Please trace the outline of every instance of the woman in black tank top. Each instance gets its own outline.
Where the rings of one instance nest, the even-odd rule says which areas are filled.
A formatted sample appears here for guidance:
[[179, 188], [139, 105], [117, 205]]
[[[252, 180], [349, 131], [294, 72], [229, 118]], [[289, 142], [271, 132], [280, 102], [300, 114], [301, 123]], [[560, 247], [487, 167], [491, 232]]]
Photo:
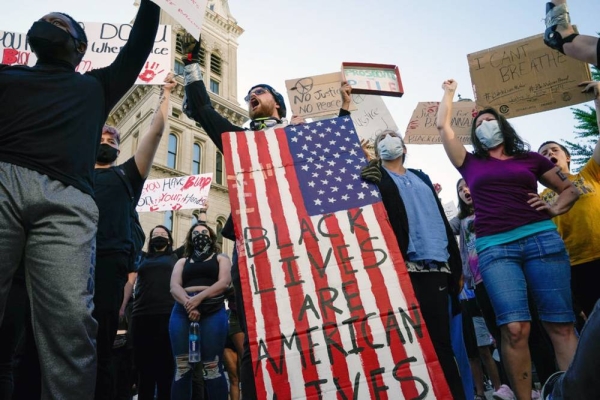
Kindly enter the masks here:
[[198, 322], [200, 326], [199, 340], [200, 346], [200, 359], [203, 365], [205, 389], [208, 399], [223, 400], [228, 399], [228, 388], [224, 373], [222, 359], [228, 331], [228, 318], [225, 310], [223, 294], [231, 282], [231, 262], [227, 255], [218, 253], [215, 232], [204, 223], [193, 225], [186, 237], [184, 255], [175, 265], [171, 278], [171, 293], [176, 301], [171, 314], [169, 329], [173, 353], [175, 360], [175, 376], [172, 388], [172, 400], [191, 400], [193, 369], [189, 363], [189, 328], [191, 322]]

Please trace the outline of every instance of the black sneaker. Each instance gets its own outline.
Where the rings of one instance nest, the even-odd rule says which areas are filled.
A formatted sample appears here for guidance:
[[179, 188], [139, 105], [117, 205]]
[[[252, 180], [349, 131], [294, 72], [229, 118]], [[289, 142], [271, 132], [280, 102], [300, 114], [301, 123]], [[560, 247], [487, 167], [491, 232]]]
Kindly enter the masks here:
[[543, 400], [552, 400], [552, 393], [555, 386], [557, 382], [563, 380], [561, 379], [565, 372], [563, 371], [558, 371], [551, 375], [545, 383], [542, 389], [541, 395], [542, 399]]

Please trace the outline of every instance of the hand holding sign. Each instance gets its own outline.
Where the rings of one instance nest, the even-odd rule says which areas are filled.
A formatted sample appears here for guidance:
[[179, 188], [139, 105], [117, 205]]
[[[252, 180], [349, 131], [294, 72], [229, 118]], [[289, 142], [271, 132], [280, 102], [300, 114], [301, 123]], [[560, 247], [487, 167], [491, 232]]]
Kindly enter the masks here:
[[352, 88], [351, 87], [346, 80], [341, 83], [341, 90], [342, 106], [341, 108], [345, 110], [349, 110], [352, 98], [351, 95]]
[[585, 86], [585, 87], [582, 91], [582, 93], [594, 93], [594, 99], [599, 101], [600, 97], [600, 82], [592, 81], [587, 81], [579, 84], [580, 87]]

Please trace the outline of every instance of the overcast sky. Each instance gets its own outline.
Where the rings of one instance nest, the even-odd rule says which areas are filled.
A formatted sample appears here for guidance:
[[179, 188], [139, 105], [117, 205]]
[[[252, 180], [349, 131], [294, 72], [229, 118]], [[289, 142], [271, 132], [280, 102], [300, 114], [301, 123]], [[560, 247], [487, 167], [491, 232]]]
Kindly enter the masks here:
[[[338, 71], [342, 62], [356, 61], [399, 65], [405, 92], [403, 98], [387, 98], [386, 102], [401, 132], [405, 130], [418, 101], [439, 101], [442, 95], [440, 86], [444, 79], [453, 78], [459, 82], [458, 92], [464, 97], [473, 98], [466, 54], [544, 32], [545, 1], [528, 0], [432, 0], [428, 1], [400, 0], [306, 0], [300, 1], [278, 0], [229, 0], [231, 12], [245, 32], [239, 39], [238, 68], [238, 89], [240, 102], [250, 86], [257, 83], [268, 83], [284, 93], [286, 79]], [[81, 21], [112, 22], [129, 22], [135, 13], [132, 0], [20, 0], [5, 7], [0, 15], [0, 30], [26, 32], [35, 20], [50, 11], [66, 12]], [[510, 119], [518, 131], [535, 149], [545, 140], [572, 139], [574, 123], [571, 111], [566, 108], [523, 117]], [[456, 200], [455, 183], [459, 175], [447, 160], [441, 145], [409, 145], [407, 166], [421, 169], [443, 185], [442, 198], [446, 201]], [[600, 30], [600, 0], [570, 0], [571, 19], [582, 33], [594, 34]]]

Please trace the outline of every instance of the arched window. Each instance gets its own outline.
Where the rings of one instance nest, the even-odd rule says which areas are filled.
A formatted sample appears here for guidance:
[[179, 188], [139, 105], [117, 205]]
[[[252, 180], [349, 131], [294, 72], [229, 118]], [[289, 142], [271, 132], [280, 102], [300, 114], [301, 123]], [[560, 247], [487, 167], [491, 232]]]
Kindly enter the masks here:
[[220, 83], [217, 81], [211, 78], [210, 81], [210, 91], [216, 94], [219, 94], [220, 92]]
[[177, 60], [175, 60], [174, 68], [174, 72], [178, 75], [184, 75], [184, 65], [181, 61]]
[[193, 147], [192, 168], [192, 175], [196, 175], [202, 173], [200, 172], [201, 168], [201, 147], [198, 143], [194, 143]]
[[169, 136], [168, 148], [167, 161], [167, 166], [174, 169], [176, 168], [177, 150], [178, 143], [178, 139], [176, 135], [171, 133]]
[[224, 226], [224, 223], [222, 219], [219, 219], [217, 222], [216, 230], [217, 238], [217, 244], [221, 250], [222, 253], [224, 251], [223, 246], [223, 241], [222, 230]]
[[221, 76], [222, 72], [222, 62], [221, 57], [217, 54], [212, 52], [211, 57], [211, 66], [210, 68], [212, 73], [218, 76]]
[[[178, 33], [176, 39], [176, 52], [182, 55], [187, 55], [187, 52], [190, 51], [194, 44], [193, 38], [188, 34]], [[205, 61], [206, 57], [205, 53], [205, 49], [201, 46], [199, 50], [199, 62], [201, 66], [205, 66]], [[175, 67], [177, 71], [177, 61]]]
[[217, 150], [216, 157], [215, 180], [217, 184], [223, 185], [223, 169], [224, 171], [223, 164], [223, 156], [221, 152]]

